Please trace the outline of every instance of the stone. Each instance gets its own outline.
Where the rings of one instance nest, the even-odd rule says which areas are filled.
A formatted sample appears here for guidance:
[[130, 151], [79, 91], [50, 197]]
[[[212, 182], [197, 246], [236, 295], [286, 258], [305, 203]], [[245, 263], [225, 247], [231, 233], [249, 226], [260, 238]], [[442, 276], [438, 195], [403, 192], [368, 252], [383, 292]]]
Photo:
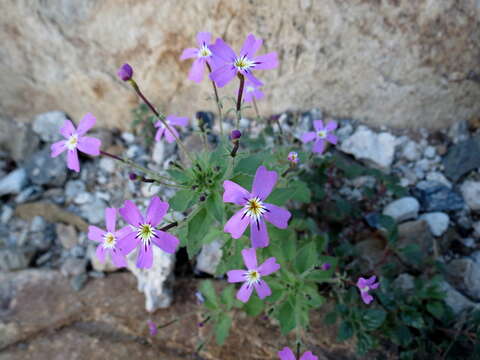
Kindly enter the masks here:
[[415, 286], [414, 282], [415, 278], [411, 275], [407, 273], [403, 273], [399, 275], [396, 278], [393, 283], [394, 288], [399, 288], [403, 291], [407, 293], [408, 293], [412, 292], [415, 288]]
[[474, 235], [477, 239], [480, 239], [480, 221], [476, 221], [478, 222], [473, 223]]
[[431, 213], [428, 213], [420, 215], [420, 219], [425, 220], [427, 223], [431, 232], [434, 236], [438, 237], [444, 234], [448, 228], [449, 224], [449, 220], [450, 220], [448, 215], [442, 212], [435, 212]]
[[436, 155], [436, 151], [435, 147], [431, 146], [427, 146], [424, 152], [424, 156], [429, 159], [431, 159], [435, 158]]
[[448, 187], [441, 183], [433, 181], [422, 181], [417, 184], [416, 188], [412, 190], [413, 195], [418, 199], [421, 205], [421, 210], [425, 212], [450, 211], [462, 210], [465, 205], [463, 198], [456, 192], [448, 188]]
[[455, 144], [459, 143], [459, 142], [467, 140], [469, 138], [469, 134], [468, 123], [466, 120], [458, 120], [452, 124], [448, 130], [448, 135]]
[[480, 263], [465, 257], [466, 258], [453, 259], [447, 266], [447, 280], [457, 289], [476, 301], [480, 301]]
[[64, 123], [68, 119], [67, 115], [63, 112], [59, 111], [50, 111], [38, 115], [34, 118], [33, 123], [33, 131], [40, 136], [41, 140], [47, 143], [52, 143], [60, 140], [65, 138], [60, 134], [60, 129]]
[[128, 144], [133, 144], [135, 141], [135, 135], [129, 132], [124, 132], [121, 134], [121, 138]]
[[27, 161], [25, 165], [28, 177], [33, 184], [40, 185], [62, 186], [65, 182], [67, 175], [67, 171], [66, 162], [63, 155], [53, 158], [50, 157], [50, 149], [48, 145], [40, 151], [36, 153]]
[[41, 197], [43, 193], [43, 189], [39, 186], [35, 185], [27, 187], [23, 190], [15, 197], [14, 201], [18, 204], [32, 201], [37, 200]]
[[65, 192], [66, 200], [70, 202], [72, 202], [77, 196], [83, 192], [85, 192], [86, 187], [84, 182], [80, 180], [68, 180], [65, 186]]
[[90, 193], [86, 192], [81, 192], [83, 193], [79, 193], [74, 199], [74, 203], [78, 205], [86, 204], [91, 202], [93, 198], [93, 197]]
[[107, 206], [106, 202], [96, 197], [92, 199], [94, 200], [83, 204], [80, 208], [82, 216], [87, 219], [88, 223], [93, 224], [100, 224], [104, 222], [104, 218], [105, 210]]
[[440, 172], [435, 171], [427, 174], [425, 178], [428, 181], [437, 182], [442, 184], [451, 189], [452, 187], [452, 183]]
[[214, 124], [215, 120], [215, 115], [213, 112], [209, 111], [200, 111], [196, 112], [196, 120], [199, 128], [201, 128], [201, 126], [205, 126], [209, 129], [213, 129]]
[[83, 288], [88, 279], [88, 278], [87, 274], [83, 273], [77, 275], [75, 275], [71, 278], [70, 282], [71, 288], [78, 292], [79, 291]]
[[26, 169], [20, 168], [11, 172], [6, 176], [0, 179], [0, 196], [11, 194], [19, 194], [22, 190], [28, 183], [28, 179]]
[[85, 259], [78, 258], [72, 257], [68, 257], [64, 262], [61, 267], [61, 271], [62, 275], [67, 277], [79, 275], [85, 273], [86, 271], [87, 260]]
[[467, 180], [461, 185], [460, 189], [462, 193], [464, 199], [471, 210], [480, 210], [480, 182], [476, 181]]
[[[0, 118], [0, 149], [6, 151], [13, 160], [18, 164], [23, 164], [24, 160], [29, 158], [37, 149], [40, 141], [38, 136], [33, 132], [31, 124], [26, 123], [22, 123], [1, 117]], [[11, 134], [15, 134], [15, 136], [11, 136]]]
[[454, 288], [448, 283], [445, 281], [440, 282], [440, 288], [445, 292], [446, 296], [444, 300], [447, 305], [451, 308], [455, 315], [459, 315], [464, 312], [470, 310], [474, 308], [478, 308], [478, 304], [476, 304], [463, 295]]
[[115, 165], [116, 160], [106, 157], [104, 157], [100, 159], [99, 163], [99, 167], [104, 171], [110, 174], [112, 174], [115, 172], [116, 164]]
[[197, 258], [196, 266], [196, 270], [202, 272], [212, 275], [215, 275], [217, 267], [222, 257], [223, 252], [222, 249], [222, 242], [216, 240], [208, 244], [203, 245], [201, 250]]
[[415, 161], [419, 160], [420, 156], [420, 152], [419, 147], [417, 143], [411, 140], [408, 140], [400, 146], [400, 155], [404, 158], [409, 161]]
[[470, 139], [461, 142], [451, 147], [443, 160], [444, 170], [445, 175], [454, 182], [456, 182], [463, 176], [475, 169], [480, 168], [480, 158], [476, 155], [480, 153], [480, 134]]
[[152, 160], [157, 164], [162, 164], [165, 158], [165, 142], [163, 141], [156, 141], [153, 147], [152, 154]]
[[74, 247], [74, 246], [78, 244], [78, 239], [77, 232], [74, 227], [70, 225], [66, 225], [59, 223], [54, 226], [56, 226], [56, 230], [57, 238], [62, 246], [66, 249], [70, 249]]
[[[397, 246], [400, 251], [398, 253], [403, 262], [418, 270], [421, 266], [420, 262], [430, 253], [433, 247], [433, 238], [428, 227], [428, 224], [423, 220], [416, 220], [403, 223], [398, 226], [398, 233]], [[418, 252], [418, 258], [413, 258], [407, 249], [415, 247]]]
[[29, 247], [7, 247], [3, 248], [0, 248], [0, 270], [4, 271], [8, 271], [24, 269], [28, 267], [35, 253], [33, 249]]
[[103, 262], [103, 263], [99, 261], [96, 255], [96, 246], [94, 245], [89, 245], [87, 251], [87, 256], [89, 259], [94, 270], [100, 272], [114, 272], [119, 270], [111, 261], [109, 256], [107, 256], [105, 262]]
[[368, 164], [381, 169], [388, 170], [393, 161], [395, 148], [395, 136], [385, 132], [378, 134], [364, 126], [360, 126], [354, 134], [341, 143], [340, 150], [346, 153], [353, 155], [356, 159], [364, 161]]
[[411, 219], [416, 219], [420, 208], [420, 205], [416, 198], [410, 197], [405, 197], [394, 201], [389, 204], [384, 208], [383, 213], [384, 215], [391, 216], [398, 223]]
[[175, 255], [169, 254], [152, 245], [153, 255], [153, 266], [148, 269], [141, 269], [136, 266], [137, 250], [130, 253], [127, 257], [127, 268], [134, 274], [137, 279], [137, 284], [138, 291], [143, 292], [145, 296], [145, 309], [149, 312], [153, 312], [160, 308], [165, 308], [171, 305], [172, 301], [172, 293], [173, 271], [175, 259]]
[[2, 211], [0, 217], [0, 222], [3, 224], [7, 224], [10, 220], [12, 217], [14, 212], [12, 207], [7, 205], [5, 205], [2, 207]]

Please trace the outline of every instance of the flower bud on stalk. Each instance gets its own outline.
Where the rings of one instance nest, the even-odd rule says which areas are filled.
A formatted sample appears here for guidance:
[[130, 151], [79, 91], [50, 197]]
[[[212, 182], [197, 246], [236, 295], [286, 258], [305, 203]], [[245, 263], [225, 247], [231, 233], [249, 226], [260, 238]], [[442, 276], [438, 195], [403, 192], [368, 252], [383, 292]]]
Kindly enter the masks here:
[[230, 138], [234, 145], [234, 146], [230, 154], [232, 156], [230, 157], [235, 157], [237, 152], [239, 148], [239, 139], [240, 139], [242, 135], [240, 131], [241, 130], [236, 129], [231, 131]]

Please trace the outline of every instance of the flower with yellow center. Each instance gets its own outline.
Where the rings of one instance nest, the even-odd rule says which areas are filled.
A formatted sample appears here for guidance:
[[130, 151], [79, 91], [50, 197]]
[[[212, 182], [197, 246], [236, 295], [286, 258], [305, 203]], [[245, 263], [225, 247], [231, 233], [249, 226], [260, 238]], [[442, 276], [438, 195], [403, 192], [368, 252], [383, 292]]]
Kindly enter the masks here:
[[152, 238], [156, 236], [156, 231], [153, 226], [147, 223], [143, 224], [141, 224], [137, 229], [137, 238], [140, 238], [144, 245], [145, 245], [149, 246]]
[[77, 146], [78, 142], [78, 135], [76, 134], [72, 134], [69, 139], [68, 139], [66, 143], [66, 147], [70, 150], [74, 150]]
[[317, 132], [317, 135], [319, 139], [325, 139], [327, 136], [327, 131], [325, 130], [321, 130]]
[[198, 53], [198, 57], [201, 58], [206, 58], [212, 56], [212, 53], [210, 49], [204, 44], [199, 50]]
[[110, 232], [108, 232], [104, 234], [103, 239], [103, 247], [106, 249], [114, 249], [116, 244], [117, 240], [114, 234]]
[[252, 220], [253, 218], [257, 223], [264, 213], [268, 211], [268, 210], [263, 204], [259, 197], [253, 197], [248, 200], [244, 208], [244, 213], [243, 217], [247, 216], [248, 215]]
[[238, 70], [248, 71], [250, 68], [254, 67], [255, 63], [249, 59], [244, 56], [243, 57], [237, 58], [235, 60], [233, 64]]
[[250, 286], [260, 281], [261, 277], [260, 273], [255, 269], [250, 269], [252, 270], [249, 270], [245, 273], [246, 281], [248, 284]]

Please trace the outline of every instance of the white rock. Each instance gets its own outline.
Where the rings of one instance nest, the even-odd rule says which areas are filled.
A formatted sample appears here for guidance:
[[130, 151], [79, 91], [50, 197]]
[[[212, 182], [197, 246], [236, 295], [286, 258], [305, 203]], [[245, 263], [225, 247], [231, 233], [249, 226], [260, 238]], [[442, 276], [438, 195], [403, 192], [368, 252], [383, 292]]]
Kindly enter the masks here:
[[121, 135], [122, 139], [127, 143], [130, 144], [134, 142], [135, 141], [135, 137], [134, 134], [127, 132], [123, 132]]
[[437, 237], [443, 235], [448, 228], [449, 224], [449, 216], [442, 212], [434, 212], [430, 213], [427, 213], [420, 216], [420, 218], [426, 221], [432, 234]]
[[28, 181], [27, 173], [25, 169], [20, 168], [11, 172], [4, 177], [0, 181], [0, 196], [11, 194], [16, 194], [20, 193], [23, 188], [27, 185]]
[[479, 307], [475, 303], [471, 301], [455, 289], [448, 283], [443, 280], [440, 285], [441, 289], [445, 292], [446, 296], [444, 300], [445, 300], [446, 304], [451, 307], [454, 313], [458, 315], [464, 311], [477, 307]]
[[85, 204], [88, 202], [92, 201], [92, 196], [91, 194], [86, 192], [83, 192], [79, 194], [74, 198], [74, 202], [79, 205], [84, 204]]
[[216, 240], [208, 244], [203, 245], [201, 251], [197, 257], [196, 270], [207, 273], [211, 275], [215, 275], [216, 269], [222, 257], [223, 252], [222, 249], [222, 243]]
[[84, 182], [80, 180], [70, 180], [66, 183], [65, 188], [65, 194], [67, 201], [73, 201], [80, 194], [84, 192], [85, 192], [86, 187]]
[[63, 139], [63, 137], [59, 131], [63, 124], [68, 119], [65, 113], [60, 111], [52, 111], [43, 113], [36, 116], [33, 122], [33, 131], [39, 135], [42, 140], [48, 143], [56, 141]]
[[161, 187], [152, 183], [142, 183], [141, 188], [142, 197], [143, 196], [149, 198], [153, 196], [158, 194], [161, 189]]
[[115, 160], [110, 158], [104, 157], [100, 159], [99, 164], [100, 168], [106, 172], [109, 173], [114, 173], [115, 171], [116, 163], [115, 165]]
[[443, 184], [449, 188], [452, 188], [452, 184], [442, 173], [438, 172], [431, 172], [426, 175], [426, 180], [429, 181], [435, 181]]
[[153, 266], [149, 269], [140, 269], [136, 267], [137, 251], [134, 251], [127, 256], [128, 269], [132, 272], [137, 279], [139, 291], [145, 293], [146, 307], [147, 311], [152, 312], [159, 308], [166, 308], [172, 303], [172, 294], [171, 285], [173, 281], [173, 270], [175, 259], [175, 255], [169, 254], [152, 245], [153, 253]]
[[13, 215], [13, 208], [10, 206], [6, 205], [2, 207], [2, 211], [0, 217], [0, 221], [2, 224], [6, 224], [9, 222]]
[[153, 147], [152, 156], [153, 161], [157, 164], [162, 164], [165, 158], [165, 145], [164, 141], [156, 141]]
[[415, 161], [419, 159], [420, 158], [420, 154], [419, 147], [414, 141], [410, 140], [408, 140], [403, 146], [401, 153], [402, 157], [409, 161]]
[[354, 134], [341, 143], [340, 150], [346, 153], [351, 154], [358, 160], [362, 160], [369, 164], [382, 169], [388, 170], [393, 161], [395, 149], [395, 136], [385, 132], [378, 134], [364, 126], [360, 126]]
[[466, 180], [462, 185], [460, 189], [462, 193], [463, 197], [470, 209], [475, 210], [480, 210], [480, 182], [472, 181], [470, 180]]
[[80, 207], [82, 217], [86, 218], [90, 224], [102, 224], [104, 221], [105, 208], [107, 207], [106, 203], [102, 200], [98, 198], [94, 198], [93, 200], [88, 202], [84, 204]]
[[385, 215], [391, 216], [398, 223], [402, 222], [409, 219], [416, 219], [420, 208], [419, 202], [413, 197], [405, 197], [394, 201], [389, 204], [384, 208], [383, 213]]
[[436, 151], [435, 147], [431, 146], [427, 146], [424, 152], [424, 156], [429, 159], [431, 159], [435, 158], [436, 152]]

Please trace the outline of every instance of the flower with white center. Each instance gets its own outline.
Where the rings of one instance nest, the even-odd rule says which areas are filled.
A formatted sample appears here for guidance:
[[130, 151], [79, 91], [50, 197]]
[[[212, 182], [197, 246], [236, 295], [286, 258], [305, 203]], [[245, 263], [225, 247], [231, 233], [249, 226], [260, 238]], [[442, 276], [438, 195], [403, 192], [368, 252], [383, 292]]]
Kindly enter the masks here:
[[256, 248], [250, 248], [248, 249], [243, 249], [241, 253], [247, 270], [231, 270], [227, 272], [228, 280], [230, 283], [243, 282], [243, 284], [237, 293], [237, 299], [245, 303], [248, 301], [254, 289], [255, 289], [260, 299], [263, 299], [271, 294], [271, 290], [267, 283], [261, 277], [267, 276], [279, 270], [280, 266], [274, 257], [268, 258], [264, 263], [259, 266], [257, 265]]
[[298, 157], [298, 153], [293, 151], [289, 153], [287, 159], [293, 164], [297, 164], [299, 161]]
[[198, 83], [202, 81], [204, 75], [205, 67], [207, 66], [211, 68], [213, 67], [212, 60], [212, 52], [210, 47], [210, 43], [211, 33], [207, 32], [199, 32], [197, 35], [197, 40], [198, 48], [188, 48], [184, 50], [180, 58], [182, 60], [190, 58], [195, 58], [189, 73], [189, 79], [193, 81]]
[[337, 123], [334, 121], [329, 121], [325, 127], [322, 120], [315, 120], [314, 125], [315, 131], [311, 132], [304, 133], [301, 139], [304, 144], [311, 141], [316, 140], [313, 149], [313, 153], [323, 153], [325, 146], [325, 142], [328, 142], [332, 144], [337, 144], [337, 137], [332, 133], [337, 127]]
[[377, 289], [379, 285], [379, 282], [375, 283], [376, 279], [376, 276], [369, 277], [371, 278], [366, 279], [362, 277], [359, 278], [356, 285], [360, 292], [361, 296], [362, 299], [365, 304], [369, 304], [373, 301], [373, 297], [369, 294], [369, 291], [372, 290]]
[[160, 141], [164, 136], [167, 143], [171, 143], [175, 141], [175, 135], [178, 139], [180, 137], [177, 130], [176, 130], [175, 126], [179, 127], [183, 127], [187, 126], [189, 121], [188, 117], [178, 117], [174, 115], [168, 115], [165, 120], [165, 121], [169, 126], [171, 130], [167, 129], [161, 121], [157, 121], [154, 126], [158, 128], [155, 138], [155, 141]]

